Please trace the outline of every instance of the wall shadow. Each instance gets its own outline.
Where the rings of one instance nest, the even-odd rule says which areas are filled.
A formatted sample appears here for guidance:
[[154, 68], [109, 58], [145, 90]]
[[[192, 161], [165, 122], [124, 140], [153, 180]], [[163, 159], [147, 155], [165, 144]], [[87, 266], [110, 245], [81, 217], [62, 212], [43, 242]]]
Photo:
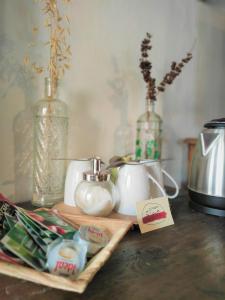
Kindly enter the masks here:
[[84, 92], [80, 92], [76, 94], [71, 96], [72, 99], [76, 99], [76, 105], [73, 110], [72, 104], [70, 107], [72, 108], [69, 113], [69, 135], [70, 137], [68, 147], [68, 158], [80, 158], [89, 157], [100, 154], [101, 141], [100, 132], [100, 125], [97, 118], [100, 118], [100, 115], [95, 116], [91, 113], [91, 109], [92, 101], [91, 96]]
[[114, 77], [113, 77], [107, 81], [108, 85], [111, 89], [112, 93], [110, 100], [119, 113], [119, 123], [114, 132], [114, 155], [124, 155], [128, 154], [132, 152], [133, 146], [132, 128], [128, 121], [128, 102], [129, 104], [127, 85], [125, 78], [120, 70], [118, 62], [116, 57], [111, 57], [111, 62], [113, 67], [114, 73]]
[[[9, 182], [11, 186], [8, 196], [17, 202], [27, 201], [32, 199], [32, 156], [33, 146], [32, 109], [33, 100], [37, 98], [37, 88], [34, 84], [33, 80], [31, 79], [33, 75], [23, 63], [23, 58], [25, 54], [27, 45], [24, 41], [26, 38], [28, 43], [31, 39], [31, 29], [26, 26], [30, 23], [30, 17], [35, 24], [35, 18], [32, 8], [33, 3], [24, 1], [19, 3], [14, 1], [10, 3], [7, 1], [3, 0], [1, 4], [1, 21], [2, 25], [0, 31], [0, 78], [2, 85], [0, 93], [0, 103], [2, 102], [3, 109], [6, 104], [5, 99], [16, 106], [11, 110], [15, 114], [12, 122], [13, 140], [7, 138], [5, 150], [13, 148], [14, 154], [11, 159], [14, 161], [14, 173], [11, 178], [4, 178], [5, 182]], [[11, 18], [13, 18], [12, 24], [14, 30], [8, 27]], [[30, 13], [24, 12], [23, 8], [30, 9]], [[19, 19], [23, 16], [23, 22]], [[7, 102], [7, 110], [10, 105]], [[1, 158], [4, 160], [4, 156]]]

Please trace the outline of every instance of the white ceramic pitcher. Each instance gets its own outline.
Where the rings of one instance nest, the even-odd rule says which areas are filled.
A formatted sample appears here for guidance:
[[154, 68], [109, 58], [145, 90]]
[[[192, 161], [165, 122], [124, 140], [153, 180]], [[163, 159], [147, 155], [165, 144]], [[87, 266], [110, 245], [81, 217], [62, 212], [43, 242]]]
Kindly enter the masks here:
[[[151, 164], [149, 161], [147, 167], [145, 162], [129, 162], [119, 168], [117, 181], [116, 182], [116, 186], [118, 190], [119, 194], [119, 198], [120, 200], [116, 208], [119, 213], [127, 215], [136, 215], [136, 203], [140, 201], [146, 200], [154, 197], [150, 182], [154, 184], [154, 186], [158, 189], [158, 193], [157, 197], [162, 196], [167, 196], [165, 191], [161, 180], [155, 178], [151, 173], [150, 166], [151, 168]], [[178, 188], [176, 183], [176, 192], [178, 192]]]

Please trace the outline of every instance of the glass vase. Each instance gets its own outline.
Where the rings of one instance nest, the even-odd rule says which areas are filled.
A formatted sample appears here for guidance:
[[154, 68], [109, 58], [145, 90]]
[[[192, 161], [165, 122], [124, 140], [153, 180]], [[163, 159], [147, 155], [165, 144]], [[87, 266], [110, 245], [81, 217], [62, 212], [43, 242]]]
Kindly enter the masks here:
[[159, 160], [161, 157], [161, 145], [162, 121], [159, 115], [155, 111], [155, 101], [147, 100], [145, 113], [140, 116], [137, 121], [136, 142], [136, 152], [135, 150], [136, 159], [148, 159]]
[[40, 100], [35, 104], [33, 112], [34, 120], [34, 143], [33, 166], [33, 197], [32, 204], [39, 207], [50, 207], [59, 201], [63, 200], [66, 163], [65, 159], [67, 155], [68, 118], [67, 107], [66, 103], [56, 98], [50, 78], [45, 78], [45, 95], [44, 99]]

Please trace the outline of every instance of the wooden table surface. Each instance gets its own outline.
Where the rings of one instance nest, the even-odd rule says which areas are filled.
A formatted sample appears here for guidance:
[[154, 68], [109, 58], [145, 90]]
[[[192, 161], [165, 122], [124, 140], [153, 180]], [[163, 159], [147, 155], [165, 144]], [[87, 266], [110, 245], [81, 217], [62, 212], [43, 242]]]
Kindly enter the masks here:
[[171, 201], [172, 209], [175, 225], [142, 235], [136, 230], [129, 232], [105, 265], [98, 273], [82, 295], [49, 288], [43, 286], [6, 276], [0, 275], [0, 300], [26, 300], [30, 299], [53, 300], [72, 300], [80, 299], [91, 300], [111, 299], [120, 300], [132, 299], [183, 300], [192, 300], [225, 299], [225, 219], [201, 214], [190, 209], [188, 205], [188, 196], [184, 194]]

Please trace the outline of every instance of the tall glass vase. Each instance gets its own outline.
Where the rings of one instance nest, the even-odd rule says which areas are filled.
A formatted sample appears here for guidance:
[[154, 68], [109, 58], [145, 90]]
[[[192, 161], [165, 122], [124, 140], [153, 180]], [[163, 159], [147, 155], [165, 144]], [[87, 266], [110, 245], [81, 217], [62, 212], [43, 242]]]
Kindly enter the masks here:
[[155, 111], [155, 101], [150, 101], [152, 100], [147, 99], [146, 105], [146, 109], [145, 113], [140, 116], [137, 121], [136, 142], [136, 149], [135, 153], [136, 155], [136, 159], [150, 159], [157, 160], [161, 158], [161, 143], [162, 121], [159, 115]]
[[32, 204], [41, 207], [50, 207], [63, 199], [65, 174], [66, 169], [65, 160], [67, 153], [68, 120], [67, 106], [63, 101], [56, 99], [55, 94], [50, 78], [45, 78], [45, 97], [37, 102], [34, 107], [34, 144], [33, 167], [33, 197]]

